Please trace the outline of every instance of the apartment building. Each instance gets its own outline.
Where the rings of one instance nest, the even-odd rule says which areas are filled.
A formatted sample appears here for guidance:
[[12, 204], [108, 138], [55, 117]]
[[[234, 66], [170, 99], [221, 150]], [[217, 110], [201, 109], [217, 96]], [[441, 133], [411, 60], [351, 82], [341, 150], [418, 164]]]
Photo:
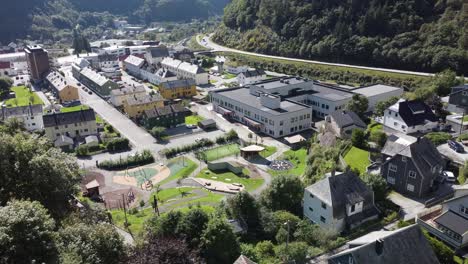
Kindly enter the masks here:
[[25, 51], [27, 64], [30, 72], [32, 81], [37, 82], [45, 78], [47, 73], [50, 69], [49, 58], [47, 50], [43, 49], [40, 45], [33, 45], [32, 46], [28, 46], [23, 50]]
[[72, 101], [80, 99], [79, 95], [78, 86], [76, 82], [71, 79], [64, 76], [59, 72], [53, 71], [47, 75], [46, 79], [49, 85], [53, 92], [60, 100], [62, 102]]
[[62, 136], [65, 136], [71, 138], [84, 137], [97, 134], [97, 127], [95, 114], [93, 109], [87, 109], [78, 111], [63, 113], [55, 113], [43, 116], [43, 119], [45, 134], [53, 143]]
[[202, 68], [195, 64], [194, 64], [171, 58], [164, 58], [161, 63], [162, 67], [167, 69], [175, 73], [179, 79], [194, 79], [197, 85], [204, 85], [209, 83], [208, 73]]
[[43, 105], [27, 105], [29, 106], [4, 107], [4, 105], [1, 109], [1, 113], [0, 120], [4, 122], [11, 119], [16, 119], [23, 123], [25, 129], [29, 131], [33, 131], [42, 130], [44, 126], [42, 118], [43, 114]]
[[123, 102], [123, 108], [128, 117], [133, 118], [137, 118], [143, 115], [145, 111], [150, 110], [155, 108], [159, 108], [164, 106], [164, 100], [159, 94], [151, 95], [152, 94], [141, 97], [134, 96], [129, 98]]
[[72, 72], [74, 77], [90, 89], [102, 96], [109, 96], [111, 91], [120, 88], [118, 84], [110, 80], [106, 77], [87, 67], [82, 69], [76, 64], [72, 64]]
[[133, 84], [133, 85], [126, 84], [118, 89], [116, 89], [112, 90], [110, 94], [110, 101], [114, 106], [119, 107], [123, 105], [126, 100], [131, 98], [133, 97], [142, 98], [146, 96], [147, 94], [146, 90], [143, 85], [137, 85]]
[[169, 100], [183, 98], [188, 98], [196, 95], [197, 94], [195, 81], [192, 79], [184, 79], [182, 80], [178, 80], [165, 82], [160, 84], [159, 91], [163, 98]]

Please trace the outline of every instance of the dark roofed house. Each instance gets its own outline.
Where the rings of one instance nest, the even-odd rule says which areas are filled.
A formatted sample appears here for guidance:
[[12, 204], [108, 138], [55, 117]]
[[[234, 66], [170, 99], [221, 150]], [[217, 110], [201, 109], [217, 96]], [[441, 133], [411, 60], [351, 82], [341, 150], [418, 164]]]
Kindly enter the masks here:
[[468, 108], [468, 84], [463, 84], [465, 85], [461, 85], [453, 87], [449, 96], [449, 104], [454, 105], [460, 108]]
[[325, 120], [327, 121], [325, 126], [331, 131], [338, 137], [343, 138], [350, 138], [353, 130], [356, 129], [360, 129], [364, 130], [368, 127], [366, 125], [355, 112], [351, 111], [343, 110], [338, 110], [331, 113]]
[[155, 108], [145, 111], [144, 120], [143, 122], [145, 126], [150, 129], [154, 127], [165, 127], [169, 128], [178, 126], [185, 123], [185, 117], [191, 115], [191, 111], [185, 107], [179, 104], [175, 104], [173, 105], [169, 105], [163, 107]]
[[167, 47], [163, 45], [159, 45], [161, 46], [153, 47], [148, 47], [145, 55], [145, 59], [151, 64], [156, 64], [161, 62], [165, 57], [169, 57], [169, 52]]
[[52, 141], [54, 141], [63, 135], [72, 138], [81, 137], [85, 137], [91, 135], [96, 135], [97, 133], [96, 117], [93, 109], [87, 109], [78, 111], [62, 113], [56, 113], [43, 116], [43, 120], [45, 132], [46, 136]]
[[429, 243], [418, 226], [419, 225], [412, 225], [395, 231], [388, 235], [363, 245], [349, 249], [332, 256], [328, 260], [328, 264], [347, 264], [351, 263], [356, 264], [420, 264], [438, 264], [440, 263], [437, 258]]
[[446, 164], [439, 152], [432, 142], [426, 138], [419, 138], [415, 143], [407, 142], [388, 140], [382, 151], [384, 162], [381, 168], [381, 174], [386, 179], [387, 183], [393, 187], [397, 192], [415, 197], [422, 197], [430, 193], [436, 180], [440, 175]]
[[198, 121], [198, 126], [204, 130], [212, 130], [217, 128], [216, 122], [212, 119], [205, 119], [207, 120], [203, 120], [199, 122]]
[[409, 101], [401, 99], [395, 104], [386, 109], [384, 115], [384, 125], [386, 130], [395, 130], [406, 134], [417, 133], [417, 132], [422, 133], [429, 132], [438, 126], [438, 119], [429, 106], [420, 100], [415, 100]]
[[339, 232], [348, 229], [354, 228], [367, 221], [378, 218], [378, 211], [374, 204], [374, 195], [371, 189], [365, 185], [363, 181], [354, 172], [336, 173], [332, 172], [331, 174], [327, 174], [325, 179], [305, 188], [304, 197], [304, 216], [314, 223], [321, 227]]

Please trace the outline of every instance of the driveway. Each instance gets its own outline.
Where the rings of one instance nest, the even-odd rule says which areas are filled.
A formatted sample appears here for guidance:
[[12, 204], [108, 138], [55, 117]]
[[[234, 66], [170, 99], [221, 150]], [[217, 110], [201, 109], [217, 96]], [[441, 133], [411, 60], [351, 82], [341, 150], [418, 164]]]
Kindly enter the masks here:
[[425, 210], [425, 208], [424, 204], [420, 201], [414, 200], [404, 196], [394, 191], [393, 190], [388, 197], [391, 201], [401, 207], [401, 211], [403, 215], [403, 220], [407, 220], [415, 218], [417, 214]]
[[449, 147], [447, 143], [446, 143], [437, 147], [438, 150], [441, 154], [442, 155], [452, 161], [460, 165], [464, 165], [467, 160], [468, 162], [468, 154], [467, 149], [464, 145], [465, 151], [464, 153], [458, 153], [453, 150]]

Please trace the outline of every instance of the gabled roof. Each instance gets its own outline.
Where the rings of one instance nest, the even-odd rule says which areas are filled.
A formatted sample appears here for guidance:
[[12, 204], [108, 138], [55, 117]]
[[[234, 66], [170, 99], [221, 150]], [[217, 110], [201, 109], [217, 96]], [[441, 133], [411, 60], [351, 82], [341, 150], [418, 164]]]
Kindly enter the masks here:
[[63, 135], [61, 135], [55, 140], [54, 145], [56, 147], [69, 146], [74, 144], [74, 143], [73, 139], [67, 136]]
[[80, 73], [85, 77], [99, 86], [101, 86], [101, 87], [106, 84], [110, 80], [106, 77], [98, 73], [90, 68], [84, 68]]
[[39, 105], [18, 106], [6, 108], [7, 107], [2, 107], [1, 117], [4, 121], [5, 120], [9, 118], [22, 117], [38, 115], [43, 113], [43, 106], [39, 104]]
[[133, 85], [126, 84], [124, 87], [117, 89], [115, 89], [111, 91], [111, 95], [116, 96], [127, 95], [139, 93], [145, 93], [146, 91], [146, 90], [143, 85], [137, 85], [133, 84]]
[[394, 135], [390, 135], [387, 139], [387, 140], [381, 152], [382, 154], [393, 157], [401, 152], [411, 144], [414, 142]]
[[418, 100], [406, 101], [401, 100], [394, 105], [390, 107], [394, 110], [397, 109], [400, 116], [409, 128], [410, 127], [425, 124], [426, 121], [433, 122], [437, 122], [438, 119], [429, 106], [422, 101]]
[[167, 57], [169, 56], [169, 52], [166, 46], [161, 45], [157, 47], [149, 47], [147, 50], [150, 54], [152, 58], [156, 58]]
[[366, 125], [359, 117], [356, 113], [352, 111], [342, 110], [333, 111], [330, 115], [336, 123], [338, 127], [343, 128], [354, 125], [363, 129], [366, 129]]
[[190, 112], [190, 110], [180, 104], [173, 104], [175, 105], [163, 106], [165, 107], [156, 108], [144, 111], [147, 118], [162, 117], [160, 116], [172, 115], [173, 113]]
[[346, 214], [346, 205], [364, 202], [363, 212], [367, 209], [371, 209], [375, 210], [373, 203], [373, 193], [355, 173], [349, 171], [344, 173], [336, 173], [336, 175], [327, 177], [306, 188], [311, 193], [333, 208], [333, 217], [337, 219], [343, 218]]
[[250, 259], [243, 255], [242, 255], [232, 264], [257, 264], [251, 260]]
[[118, 59], [119, 59], [117, 55], [113, 54], [103, 53], [105, 54], [102, 54], [98, 55], [98, 59], [100, 62], [109, 61], [118, 61]]
[[188, 72], [192, 74], [198, 74], [205, 73], [205, 70], [201, 67], [198, 66], [198, 65], [186, 62], [182, 62], [179, 66], [179, 68], [178, 69], [183, 71]]
[[175, 89], [183, 87], [188, 87], [195, 86], [196, 84], [195, 80], [191, 79], [183, 79], [181, 80], [176, 80], [164, 82], [160, 84], [161, 88], [166, 89]]
[[253, 70], [249, 70], [245, 72], [241, 73], [242, 74], [247, 78], [261, 76], [266, 75], [265, 71], [261, 69], [257, 69]]
[[78, 111], [62, 113], [57, 113], [46, 115], [43, 116], [44, 127], [52, 127], [64, 125], [68, 125], [76, 123], [83, 122], [95, 121], [96, 119], [95, 114], [93, 109], [85, 109], [87, 110], [82, 110]]
[[400, 229], [396, 231], [392, 234], [370, 243], [355, 248], [349, 249], [332, 256], [328, 259], [328, 263], [333, 264], [351, 263], [358, 264], [378, 263], [379, 264], [439, 264], [439, 262], [431, 247], [417, 224]]
[[124, 61], [124, 62], [137, 67], [142, 67], [145, 62], [145, 60], [139, 57], [133, 55], [129, 55]]
[[138, 105], [147, 104], [159, 101], [163, 101], [163, 98], [158, 94], [152, 95], [150, 94], [143, 97], [135, 97], [137, 96], [127, 98], [126, 103], [127, 101], [128, 105]]
[[75, 87], [78, 85], [73, 80], [64, 76], [60, 73], [56, 71], [53, 71], [46, 76], [47, 81], [53, 86], [53, 88], [57, 90], [57, 91], [61, 91], [65, 88], [70, 85]]

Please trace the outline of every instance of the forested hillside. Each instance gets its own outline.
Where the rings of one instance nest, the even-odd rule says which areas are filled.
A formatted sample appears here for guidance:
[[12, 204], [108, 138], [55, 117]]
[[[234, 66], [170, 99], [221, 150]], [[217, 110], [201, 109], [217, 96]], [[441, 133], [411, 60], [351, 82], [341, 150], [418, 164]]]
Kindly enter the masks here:
[[69, 30], [79, 24], [85, 31], [89, 28], [88, 35], [103, 36], [103, 32], [112, 26], [112, 19], [117, 16], [127, 17], [131, 23], [144, 24], [159, 21], [189, 21], [195, 18], [205, 18], [222, 13], [223, 9], [230, 0], [17, 0], [15, 1], [3, 1], [0, 10], [0, 41], [5, 42], [20, 38], [25, 38], [28, 34], [34, 39], [61, 39], [60, 34], [72, 34]]
[[234, 0], [226, 7], [223, 22], [214, 36], [215, 41], [228, 46], [262, 53], [365, 65], [434, 72], [450, 68], [466, 75], [468, 71], [468, 2], [460, 0], [289, 0]]

